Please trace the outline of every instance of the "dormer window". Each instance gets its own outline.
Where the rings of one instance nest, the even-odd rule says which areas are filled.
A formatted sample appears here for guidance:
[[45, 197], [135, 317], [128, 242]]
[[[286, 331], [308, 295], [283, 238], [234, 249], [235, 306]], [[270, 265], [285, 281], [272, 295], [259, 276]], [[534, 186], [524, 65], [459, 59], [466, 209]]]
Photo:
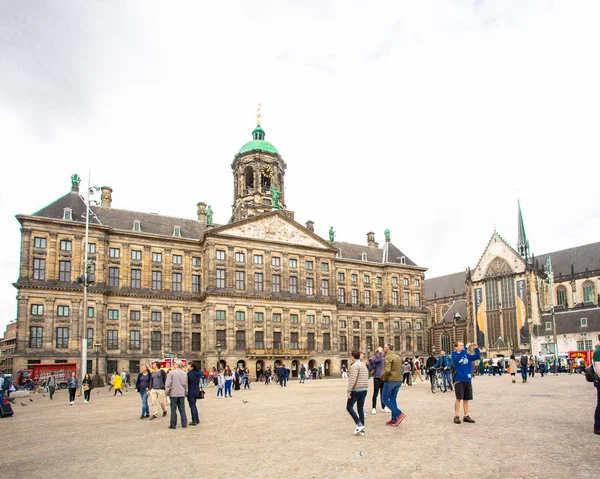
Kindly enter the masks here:
[[583, 328], [588, 326], [587, 318], [580, 318], [580, 327]]
[[65, 207], [63, 211], [63, 219], [72, 221], [72, 209], [67, 207]]
[[363, 261], [367, 261], [367, 254], [368, 253], [364, 252], [362, 253], [361, 254], [361, 260]]
[[181, 228], [179, 226], [175, 226], [174, 228], [173, 235], [175, 237], [181, 237]]
[[140, 232], [141, 232], [141, 221], [139, 220], [134, 220], [133, 231]]
[[405, 256], [401, 256], [400, 259], [400, 264], [404, 265], [406, 264], [406, 260]]

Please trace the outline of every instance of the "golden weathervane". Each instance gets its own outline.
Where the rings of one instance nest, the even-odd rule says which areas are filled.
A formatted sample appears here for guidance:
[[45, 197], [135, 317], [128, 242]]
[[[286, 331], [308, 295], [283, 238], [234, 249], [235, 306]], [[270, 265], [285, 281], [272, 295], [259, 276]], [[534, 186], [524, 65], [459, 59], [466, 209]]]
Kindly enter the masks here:
[[256, 112], [257, 120], [257, 125], [260, 126], [261, 115], [260, 111], [262, 106], [262, 103], [259, 103], [257, 109], [257, 114]]

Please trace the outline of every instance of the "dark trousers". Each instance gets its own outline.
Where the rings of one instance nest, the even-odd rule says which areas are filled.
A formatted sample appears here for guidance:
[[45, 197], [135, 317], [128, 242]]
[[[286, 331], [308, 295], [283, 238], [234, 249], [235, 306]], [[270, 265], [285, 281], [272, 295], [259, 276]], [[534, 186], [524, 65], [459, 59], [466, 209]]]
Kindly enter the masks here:
[[525, 367], [521, 367], [521, 373], [522, 379], [524, 382], [527, 381], [527, 368]]
[[596, 387], [597, 391], [597, 403], [595, 411], [594, 422], [594, 429], [596, 430], [600, 430], [600, 379], [596, 378], [594, 382], [594, 386]]
[[286, 387], [287, 382], [287, 378], [284, 376], [283, 376], [279, 378], [279, 382], [281, 387]]
[[91, 390], [89, 389], [85, 391], [84, 392], [84, 400], [89, 401], [90, 399]]
[[379, 393], [380, 396], [381, 406], [382, 410], [385, 406], [383, 402], [383, 388], [384, 382], [379, 378], [374, 378], [374, 390], [372, 398], [372, 408], [376, 410], [377, 403], [377, 399]]
[[123, 394], [122, 389], [120, 388], [116, 389], [115, 388], [113, 396], [117, 396], [116, 395], [118, 391], [122, 396]]
[[171, 415], [170, 416], [170, 426], [176, 427], [177, 421], [177, 409], [181, 417], [181, 423], [182, 427], [187, 427], [187, 418], [185, 408], [185, 404], [184, 397], [171, 397], [170, 400]]
[[56, 387], [54, 386], [49, 386], [48, 389], [49, 389], [49, 393], [50, 399], [53, 399], [53, 396], [56, 390]]
[[193, 397], [188, 397], [188, 402], [190, 409], [192, 417], [192, 422], [195, 423], [199, 423], [198, 411], [197, 408], [196, 404], [197, 398]]
[[[366, 390], [363, 391], [352, 391], [350, 395], [351, 396], [347, 401], [347, 405], [346, 409], [353, 419], [356, 425], [365, 425], [364, 410], [364, 405], [367, 394]], [[354, 411], [354, 404], [357, 404], [357, 408], [358, 414]]]
[[76, 388], [70, 388], [68, 389], [69, 393], [69, 400], [70, 402], [74, 402], [75, 400], [76, 392]]
[[403, 373], [403, 383], [405, 384], [409, 384], [410, 380], [410, 372], [406, 372], [408, 373]]
[[534, 377], [535, 373], [535, 368], [534, 366], [530, 366], [529, 369], [529, 377]]

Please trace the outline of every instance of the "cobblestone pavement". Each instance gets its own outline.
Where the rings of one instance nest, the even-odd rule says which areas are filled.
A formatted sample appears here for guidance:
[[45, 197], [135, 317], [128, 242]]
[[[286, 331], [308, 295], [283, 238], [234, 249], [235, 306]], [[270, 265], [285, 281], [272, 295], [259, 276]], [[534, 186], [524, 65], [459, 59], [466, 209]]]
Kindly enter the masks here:
[[92, 391], [90, 405], [78, 397], [75, 406], [69, 406], [67, 391], [59, 391], [52, 402], [40, 394], [14, 402], [14, 418], [0, 419], [3, 447], [0, 456], [0, 466], [4, 472], [14, 470], [7, 476], [27, 478], [51, 476], [101, 478], [107, 477], [182, 478], [391, 478], [463, 477], [482, 478], [588, 478], [596, 476], [600, 470], [600, 438], [592, 433], [596, 390], [582, 375], [534, 377], [526, 384], [510, 382], [510, 376], [474, 378], [475, 397], [470, 412], [477, 424], [452, 423], [454, 398], [453, 393], [432, 395], [427, 383], [401, 387], [398, 403], [408, 416], [399, 427], [385, 426], [389, 416], [379, 411], [371, 416], [371, 383], [367, 405], [366, 436], [353, 436], [353, 422], [345, 410], [345, 380], [337, 379], [310, 381], [303, 385], [293, 380], [287, 388], [254, 384], [251, 391], [235, 391], [232, 399], [216, 399], [214, 389], [208, 389], [206, 399], [199, 402], [201, 425], [168, 430], [168, 416], [151, 422], [139, 419], [141, 408], [139, 395], [133, 390], [115, 398], [105, 388]]

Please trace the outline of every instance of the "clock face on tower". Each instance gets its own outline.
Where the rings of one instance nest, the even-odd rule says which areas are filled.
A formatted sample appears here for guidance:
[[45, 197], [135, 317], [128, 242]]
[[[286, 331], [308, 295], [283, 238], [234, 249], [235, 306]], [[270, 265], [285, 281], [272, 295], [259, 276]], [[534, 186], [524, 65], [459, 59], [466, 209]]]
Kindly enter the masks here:
[[273, 175], [273, 170], [271, 166], [267, 165], [268, 166], [264, 166], [261, 171], [262, 175], [267, 178], [271, 178]]

